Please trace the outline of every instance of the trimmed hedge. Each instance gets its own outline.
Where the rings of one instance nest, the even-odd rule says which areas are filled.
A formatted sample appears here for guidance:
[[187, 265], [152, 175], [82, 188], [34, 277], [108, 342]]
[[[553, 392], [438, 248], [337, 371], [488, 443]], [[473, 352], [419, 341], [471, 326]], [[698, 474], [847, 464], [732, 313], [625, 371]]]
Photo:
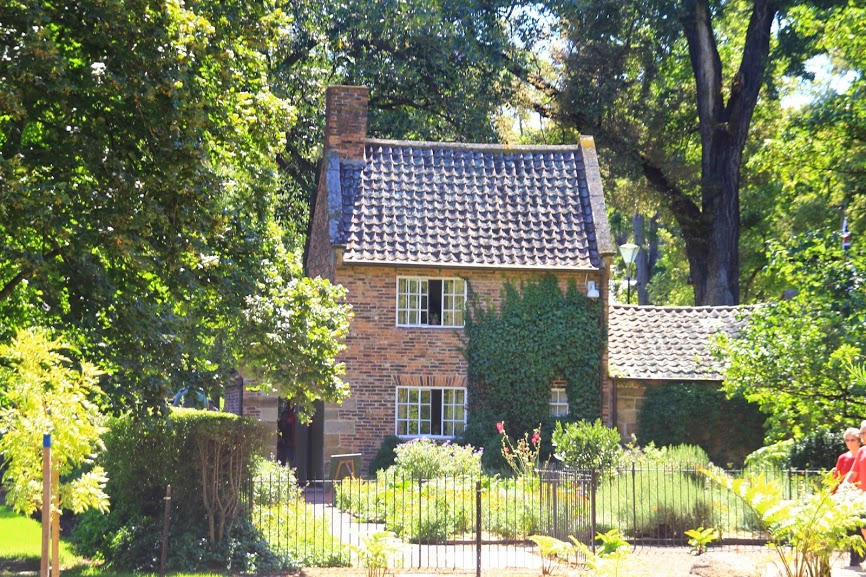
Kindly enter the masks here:
[[[103, 559], [114, 568], [138, 571], [158, 569], [166, 487], [171, 484], [171, 541], [168, 564], [172, 570], [192, 570], [217, 567], [245, 570], [250, 559], [266, 566], [273, 562], [264, 543], [244, 520], [239, 500], [245, 481], [249, 478], [255, 456], [263, 452], [268, 433], [261, 423], [226, 413], [174, 408], [168, 418], [144, 422], [125, 416], [113, 420], [104, 439], [106, 448], [100, 460], [109, 478], [106, 490], [111, 500], [111, 512], [106, 515], [90, 514], [82, 516], [72, 535], [80, 554]], [[224, 505], [217, 506], [215, 495], [219, 496]]]

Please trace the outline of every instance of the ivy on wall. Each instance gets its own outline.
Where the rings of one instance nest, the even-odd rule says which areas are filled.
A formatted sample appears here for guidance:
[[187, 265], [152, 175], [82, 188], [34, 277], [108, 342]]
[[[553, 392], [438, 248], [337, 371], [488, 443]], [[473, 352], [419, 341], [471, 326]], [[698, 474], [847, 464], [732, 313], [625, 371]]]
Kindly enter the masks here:
[[549, 275], [534, 281], [525, 282], [518, 288], [509, 283], [504, 285], [502, 302], [499, 308], [471, 298], [465, 326], [465, 353], [468, 363], [468, 389], [469, 421], [465, 440], [477, 446], [486, 446], [498, 441], [495, 422], [505, 421], [511, 434], [519, 436], [548, 421], [551, 384], [555, 379], [564, 379], [569, 405], [569, 420], [585, 419], [592, 420], [600, 417], [601, 397], [599, 378], [604, 335], [601, 319], [601, 303], [586, 298], [571, 281], [564, 294], [555, 276]]

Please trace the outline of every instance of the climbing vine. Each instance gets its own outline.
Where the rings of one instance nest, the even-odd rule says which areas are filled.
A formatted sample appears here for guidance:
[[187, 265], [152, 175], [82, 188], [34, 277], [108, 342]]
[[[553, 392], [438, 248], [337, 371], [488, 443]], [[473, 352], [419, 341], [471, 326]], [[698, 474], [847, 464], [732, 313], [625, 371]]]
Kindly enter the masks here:
[[601, 356], [604, 340], [601, 322], [601, 304], [585, 297], [571, 281], [564, 294], [554, 276], [545, 276], [538, 280], [522, 283], [519, 288], [508, 282], [504, 287], [503, 299], [499, 308], [471, 298], [465, 328], [469, 383], [468, 387], [469, 421], [466, 440], [477, 445], [485, 445], [496, 438], [496, 422], [505, 421], [510, 432], [518, 436], [550, 421], [548, 404], [553, 380], [564, 380], [569, 406], [569, 420], [582, 419], [594, 420], [600, 416], [601, 397], [599, 383]]

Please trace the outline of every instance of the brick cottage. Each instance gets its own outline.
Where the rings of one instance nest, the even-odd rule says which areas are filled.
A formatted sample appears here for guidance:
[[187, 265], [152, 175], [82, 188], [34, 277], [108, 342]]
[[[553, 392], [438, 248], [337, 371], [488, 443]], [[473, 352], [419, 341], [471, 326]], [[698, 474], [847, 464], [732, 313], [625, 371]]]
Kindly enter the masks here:
[[[503, 286], [554, 274], [563, 286], [572, 281], [590, 297], [600, 299], [610, 342], [610, 364], [605, 350], [598, 380], [604, 424], [619, 427], [625, 440], [633, 432], [646, 388], [673, 381], [700, 381], [718, 387], [720, 368], [708, 361], [707, 340], [716, 329], [734, 334], [734, 309], [609, 306], [610, 266], [615, 253], [610, 237], [594, 140], [585, 135], [573, 146], [523, 146], [378, 140], [367, 138], [368, 88], [336, 85], [327, 90], [325, 139], [305, 258], [306, 274], [324, 277], [345, 287], [355, 315], [343, 355], [351, 396], [341, 404], [320, 403], [312, 425], [296, 427], [296, 462], [299, 480], [321, 479], [329, 475], [332, 455], [360, 453], [362, 475], [385, 436], [451, 438], [461, 434], [467, 421], [467, 365], [462, 353], [464, 313], [469, 291], [482, 302], [498, 304]], [[279, 403], [275, 396], [245, 390], [241, 382], [236, 412], [276, 424]], [[568, 406], [564, 388], [552, 383], [550, 414], [563, 415]]]
[[[325, 404], [309, 432], [307, 474], [315, 478], [328, 471], [331, 454], [361, 453], [364, 470], [385, 436], [449, 438], [461, 434], [466, 422], [466, 362], [460, 348], [468, 286], [482, 302], [498, 302], [504, 282], [515, 283], [553, 273], [565, 284], [570, 281], [606, 302], [610, 260], [614, 253], [610, 240], [594, 140], [583, 136], [575, 146], [517, 146], [369, 140], [366, 133], [368, 91], [365, 87], [333, 86], [327, 91], [324, 151], [305, 263], [309, 276], [321, 276], [346, 287], [355, 315], [343, 360], [352, 394], [342, 405]], [[603, 394], [603, 414], [610, 414], [611, 394]], [[562, 406], [564, 392], [554, 388], [554, 405]]]

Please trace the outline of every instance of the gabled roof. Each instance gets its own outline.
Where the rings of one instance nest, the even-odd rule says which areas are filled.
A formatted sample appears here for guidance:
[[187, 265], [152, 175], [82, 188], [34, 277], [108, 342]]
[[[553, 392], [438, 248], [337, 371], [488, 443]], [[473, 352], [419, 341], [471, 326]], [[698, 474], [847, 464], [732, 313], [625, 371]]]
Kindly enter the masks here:
[[716, 334], [721, 332], [734, 337], [744, 323], [750, 307], [723, 306], [715, 307], [667, 307], [612, 305], [609, 310], [608, 343], [608, 370], [611, 377], [633, 379], [651, 379], [693, 381], [698, 380], [722, 380], [723, 367], [709, 352], [710, 339]]
[[331, 215], [330, 230], [332, 244], [344, 246], [343, 261], [349, 263], [404, 264], [415, 265], [596, 270], [602, 266], [600, 255], [612, 253], [597, 161], [592, 139], [585, 136], [577, 146], [508, 146], [374, 140], [365, 140], [364, 160], [344, 160], [332, 151], [326, 160]]

